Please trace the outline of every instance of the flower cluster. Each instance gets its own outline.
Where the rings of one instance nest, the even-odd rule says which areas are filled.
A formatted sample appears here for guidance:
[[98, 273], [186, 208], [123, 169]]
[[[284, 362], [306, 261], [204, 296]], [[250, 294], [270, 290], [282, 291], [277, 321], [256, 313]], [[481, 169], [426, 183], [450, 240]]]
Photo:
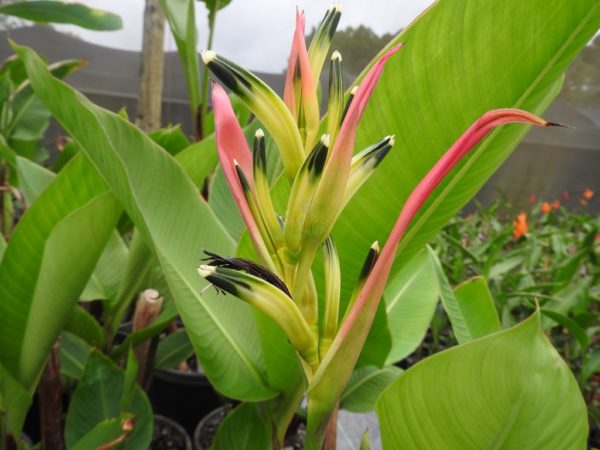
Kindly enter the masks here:
[[[342, 11], [337, 3], [328, 9], [308, 49], [304, 41], [304, 14], [297, 11], [296, 26], [287, 71], [283, 99], [279, 98], [269, 87], [249, 71], [210, 51], [202, 52], [203, 61], [221, 83], [238, 96], [265, 128], [277, 147], [283, 164], [283, 175], [291, 185], [285, 211], [276, 211], [272, 199], [266, 161], [265, 130], [256, 131], [251, 151], [225, 91], [219, 84], [214, 84], [212, 93], [217, 143], [221, 167], [246, 225], [255, 250], [257, 262], [208, 254], [209, 258], [198, 270], [200, 275], [219, 288], [264, 311], [278, 323], [297, 352], [309, 386], [312, 380], [324, 381], [326, 370], [337, 369], [335, 390], [343, 388], [362, 348], [380, 300], [398, 245], [413, 217], [431, 193], [454, 166], [496, 126], [513, 122], [520, 122], [544, 126], [555, 125], [526, 112], [512, 109], [500, 109], [486, 113], [466, 131], [412, 191], [381, 253], [377, 243], [372, 244], [346, 311], [340, 311], [340, 265], [331, 231], [343, 208], [379, 165], [394, 145], [394, 136], [382, 136], [380, 141], [354, 154], [355, 137], [358, 124], [387, 61], [400, 49], [401, 45], [389, 48], [374, 63], [359, 83], [344, 94], [341, 55], [336, 50], [330, 58], [326, 119], [320, 119], [317, 85]], [[311, 269], [320, 248], [323, 254], [325, 285], [323, 292], [318, 293]], [[319, 310], [325, 313], [320, 321]]]

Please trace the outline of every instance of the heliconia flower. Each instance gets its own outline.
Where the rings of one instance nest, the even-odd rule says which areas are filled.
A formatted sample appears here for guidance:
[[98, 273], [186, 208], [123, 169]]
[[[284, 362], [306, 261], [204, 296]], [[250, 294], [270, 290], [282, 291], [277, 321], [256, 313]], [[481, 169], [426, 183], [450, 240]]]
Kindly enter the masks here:
[[346, 205], [347, 203], [375, 170], [391, 149], [395, 142], [394, 136], [387, 136], [381, 141], [357, 153], [352, 159], [350, 172], [342, 204]]
[[250, 72], [211, 51], [204, 51], [200, 53], [206, 66], [218, 77], [221, 82], [235, 93], [240, 99], [256, 116], [267, 129], [277, 144], [279, 149], [286, 173], [292, 179], [304, 159], [304, 145], [294, 119], [284, 103], [264, 82]]
[[308, 52], [310, 63], [313, 73], [315, 79], [318, 80], [327, 54], [331, 44], [332, 39], [339, 23], [342, 11], [341, 3], [337, 2], [329, 7], [325, 15], [317, 29], [309, 47]]
[[[254, 246], [263, 263], [274, 270], [271, 254], [259, 229], [256, 218], [251, 209], [247, 196], [251, 196], [254, 184], [253, 179], [253, 167], [252, 156], [242, 130], [237, 120], [229, 99], [223, 88], [215, 84], [212, 91], [212, 97], [215, 115], [215, 130], [220, 163], [228, 185], [245, 223]], [[240, 173], [244, 175], [240, 180]]]
[[513, 227], [514, 225], [513, 233], [514, 239], [518, 239], [528, 234], [528, 230], [527, 215], [526, 213], [520, 213], [515, 221], [513, 221]]
[[[430, 195], [448, 173], [474, 147], [496, 126], [509, 123], [518, 122], [544, 126], [558, 125], [521, 110], [509, 109], [500, 109], [486, 113], [470, 127], [440, 159], [411, 192], [382, 250], [358, 295], [346, 315], [327, 354], [323, 358], [308, 388], [308, 420], [307, 436], [317, 435], [316, 439], [322, 439], [325, 426], [345, 385], [355, 365], [370, 329], [390, 271], [398, 245], [413, 218]], [[318, 448], [319, 442], [313, 443], [308, 448]], [[525, 214], [521, 220], [526, 221]]]
[[305, 43], [304, 30], [304, 13], [296, 9], [296, 25], [286, 78], [284, 93], [284, 102], [296, 120], [303, 141], [306, 154], [316, 143], [320, 119], [317, 92], [317, 84], [318, 78], [314, 78]]
[[327, 352], [337, 332], [338, 327], [341, 284], [340, 264], [336, 249], [332, 238], [328, 237], [323, 245], [324, 274], [325, 278], [325, 285], [323, 329], [319, 347], [320, 356], [323, 357]]
[[[277, 215], [270, 197], [263, 132], [256, 132], [252, 157], [224, 90], [217, 86], [213, 89], [217, 142], [223, 171], [246, 225], [262, 266], [254, 267], [245, 260], [219, 257], [211, 253], [208, 263], [200, 266], [199, 273], [218, 288], [234, 295], [265, 312], [281, 327], [296, 350], [305, 373], [308, 386], [308, 449], [319, 449], [325, 427], [358, 358], [374, 319], [399, 244], [415, 215], [451, 169], [496, 126], [516, 122], [545, 126], [557, 125], [520, 110], [501, 109], [488, 112], [473, 124], [440, 159], [418, 184], [409, 196], [382, 250], [376, 241], [371, 247], [347, 309], [340, 312], [340, 267], [331, 232], [343, 208], [389, 152], [394, 143], [394, 136], [389, 136], [353, 156], [356, 132], [359, 122], [387, 61], [402, 45], [391, 48], [376, 61], [357, 86], [351, 89], [344, 107], [340, 54], [334, 52], [331, 61], [327, 126], [327, 132], [319, 140], [316, 134], [320, 127], [316, 97], [316, 85], [339, 18], [340, 6], [335, 4], [326, 14], [308, 50], [304, 42], [304, 16], [298, 11], [283, 101], [251, 73], [213, 53], [203, 52], [204, 62], [222, 82], [240, 97], [271, 134], [280, 151], [291, 189], [284, 218]], [[312, 272], [316, 254], [323, 247], [325, 283], [323, 303], [324, 317], [319, 321], [318, 295]], [[527, 233], [526, 215], [517, 221], [522, 233]]]
[[547, 202], [543, 202], [540, 207], [540, 210], [543, 214], [547, 214], [551, 212], [552, 210], [552, 206]]
[[327, 130], [333, 142], [337, 135], [338, 130], [341, 124], [344, 110], [344, 93], [342, 69], [342, 56], [338, 51], [334, 51], [331, 57], [330, 64], [328, 90], [327, 121]]
[[363, 79], [355, 93], [346, 113], [322, 175], [312, 200], [307, 207], [302, 236], [302, 248], [299, 259], [297, 272], [295, 277], [296, 285], [301, 289], [303, 285], [303, 281], [308, 275], [314, 256], [323, 241], [330, 233], [337, 218], [341, 212], [344, 205], [344, 196], [350, 173], [356, 130], [369, 99], [388, 59], [400, 49], [403, 45], [398, 45], [389, 50], [376, 62]]
[[264, 277], [263, 272], [270, 273], [264, 269], [255, 271], [258, 276], [249, 273], [246, 269], [248, 260], [243, 260], [246, 264], [239, 264], [235, 258], [225, 258], [217, 257], [208, 264], [199, 265], [198, 271], [200, 275], [219, 289], [235, 296], [251, 305], [256, 307], [275, 320], [285, 333], [293, 346], [309, 365], [316, 366], [318, 358], [317, 353], [317, 345], [305, 320], [299, 308], [289, 296], [289, 291], [273, 284], [271, 279]]

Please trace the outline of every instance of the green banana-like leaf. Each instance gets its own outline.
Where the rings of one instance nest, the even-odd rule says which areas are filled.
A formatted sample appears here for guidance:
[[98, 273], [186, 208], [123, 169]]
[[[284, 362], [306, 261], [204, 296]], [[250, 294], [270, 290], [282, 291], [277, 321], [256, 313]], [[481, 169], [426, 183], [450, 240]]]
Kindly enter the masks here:
[[229, 414], [221, 424], [218, 430], [210, 450], [269, 450], [271, 448], [271, 439], [269, 427], [259, 414], [256, 403], [242, 403], [233, 412]]
[[84, 340], [74, 334], [64, 330], [61, 334], [60, 359], [60, 369], [61, 375], [74, 379], [79, 380], [83, 374], [88, 357], [92, 351], [92, 347]]
[[[92, 351], [88, 357], [83, 373], [71, 400], [67, 414], [65, 429], [65, 437], [67, 448], [73, 448], [103, 421], [119, 418], [126, 412], [135, 418], [134, 429], [125, 441], [122, 448], [127, 449], [137, 449], [148, 448], [151, 440], [152, 432], [152, 412], [150, 404], [144, 392], [136, 385], [128, 386], [126, 382], [126, 373], [120, 369], [110, 360], [97, 351]], [[127, 397], [131, 399], [130, 404], [124, 408], [122, 404], [122, 399]]]
[[20, 189], [23, 194], [27, 207], [30, 207], [39, 195], [52, 181], [55, 177], [55, 174], [42, 166], [26, 158], [20, 156], [16, 156], [16, 166]]
[[[517, 107], [539, 114], [548, 106], [560, 88], [561, 75], [600, 27], [600, 3], [595, 0], [528, 0], [506, 0], [499, 2], [483, 0], [438, 0], [390, 43], [406, 42], [406, 46], [389, 60], [366, 110], [358, 130], [356, 148], [363, 148], [389, 134], [396, 136], [394, 148], [347, 207], [334, 231], [344, 273], [343, 287], [348, 296], [361, 265], [360, 256], [376, 239], [383, 243], [410, 192], [439, 158], [472, 123], [485, 112], [494, 108]], [[529, 128], [522, 125], [508, 125], [493, 132], [448, 177], [434, 192], [415, 219], [400, 245], [392, 275], [427, 243], [442, 226], [468, 202], [509, 155]]]
[[65, 326], [65, 330], [73, 334], [87, 342], [88, 344], [97, 348], [103, 348], [104, 344], [104, 335], [103, 330], [100, 324], [93, 315], [80, 306], [76, 306], [72, 311], [69, 320]]
[[0, 362], [0, 412], [5, 418], [7, 429], [13, 436], [20, 436], [22, 426], [25, 420], [26, 415], [31, 403], [31, 396], [29, 392], [8, 372], [4, 366]]
[[26, 0], [0, 6], [0, 14], [10, 15], [41, 23], [57, 23], [72, 24], [87, 29], [99, 31], [108, 31], [117, 30], [122, 28], [122, 22], [120, 17], [112, 13], [88, 7], [82, 4], [52, 0]]
[[475, 338], [482, 337], [488, 334], [498, 331], [502, 329], [495, 304], [486, 279], [482, 277], [474, 277], [462, 283], [455, 288], [454, 293], [456, 300], [461, 307], [463, 314], [467, 317], [471, 335]]
[[263, 370], [263, 358], [250, 308], [241, 302], [224, 300], [211, 289], [199, 294], [206, 284], [196, 272], [203, 248], [210, 248], [223, 254], [232, 253], [234, 245], [206, 204], [201, 200], [194, 185], [170, 155], [139, 130], [119, 116], [97, 107], [71, 88], [51, 76], [39, 57], [32, 50], [18, 46], [14, 49], [23, 59], [34, 90], [61, 124], [70, 134], [104, 179], [136, 226], [147, 245], [151, 246], [156, 255], [197, 354], [208, 377], [220, 391], [229, 396], [246, 400], [258, 400], [273, 397], [277, 393], [266, 386]]
[[427, 358], [407, 371], [382, 394], [376, 408], [381, 428], [383, 447], [391, 449], [427, 449], [446, 450], [511, 449], [532, 450], [536, 449], [581, 450], [586, 449], [587, 427], [586, 406], [572, 373], [542, 332], [539, 312], [535, 312], [530, 318], [513, 328], [492, 334]]
[[123, 423], [131, 416], [124, 414], [117, 418], [103, 420], [98, 423], [75, 444], [69, 450], [87, 450], [93, 448], [99, 448], [106, 445], [120, 440], [127, 432], [123, 430]]
[[438, 287], [440, 297], [445, 310], [450, 320], [453, 332], [459, 343], [465, 343], [482, 336], [492, 331], [496, 331], [500, 328], [499, 321], [495, 307], [491, 295], [474, 298], [475, 297], [463, 298], [461, 302], [452, 288], [444, 272], [440, 262], [437, 256], [433, 250], [428, 249], [430, 258], [435, 274], [435, 281]]
[[170, 334], [166, 338], [162, 339], [158, 344], [154, 358], [154, 368], [165, 369], [176, 368], [178, 364], [185, 360], [193, 355], [194, 350], [189, 338], [184, 329], [180, 329]]
[[90, 276], [110, 234], [115, 226], [121, 210], [116, 200], [90, 165], [82, 156], [73, 159], [68, 166], [42, 194], [23, 217], [16, 228], [0, 266], [0, 327], [3, 331], [3, 337], [0, 341], [0, 360], [6, 369], [25, 387], [33, 389], [44, 365], [48, 352], [68, 320], [76, 301]]
[[[114, 231], [111, 235], [90, 279], [80, 296], [80, 300], [114, 299], [123, 273], [128, 252], [126, 245], [118, 232]], [[26, 158], [16, 156], [16, 166], [20, 188], [23, 193], [28, 208], [55, 178], [56, 174]]]
[[199, 67], [198, 55], [196, 50], [197, 40], [197, 36], [194, 4], [194, 0], [160, 0], [160, 4], [168, 22], [177, 46], [180, 61], [183, 67], [190, 101], [190, 106], [194, 112], [201, 102]]
[[421, 251], [389, 281], [385, 291], [384, 297], [392, 339], [392, 347], [387, 357], [386, 364], [392, 364], [400, 361], [412, 353], [419, 345], [425, 336], [435, 310], [438, 300], [438, 290], [435, 283], [433, 268], [426, 251]]
[[399, 368], [394, 366], [388, 366], [381, 368], [370, 366], [356, 368], [350, 378], [347, 385], [342, 394], [340, 400], [340, 408], [355, 412], [368, 412], [373, 410], [378, 399], [382, 392], [393, 382], [402, 375], [403, 371]]

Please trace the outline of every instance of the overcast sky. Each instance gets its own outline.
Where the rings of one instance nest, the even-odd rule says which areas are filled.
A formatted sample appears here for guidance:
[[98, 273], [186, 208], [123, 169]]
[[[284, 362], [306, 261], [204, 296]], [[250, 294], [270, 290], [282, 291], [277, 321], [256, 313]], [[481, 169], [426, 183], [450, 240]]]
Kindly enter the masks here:
[[[305, 10], [307, 32], [318, 23], [331, 2], [323, 0], [233, 0], [229, 5], [220, 11], [217, 17], [216, 32], [213, 46], [214, 50], [248, 68], [256, 70], [278, 72], [285, 67], [289, 51], [295, 19], [295, 9], [297, 4]], [[366, 25], [380, 35], [389, 32], [395, 32], [409, 24], [418, 14], [434, 0], [347, 0], [342, 2], [343, 12], [340, 27]], [[71, 26], [57, 26], [58, 29], [67, 30], [95, 44], [138, 51], [141, 47], [141, 37], [144, 0], [78, 0], [82, 3], [119, 14], [123, 20], [124, 26], [122, 30], [114, 32], [94, 32]], [[206, 10], [203, 3], [197, 2], [197, 24], [199, 36], [199, 49], [205, 48], [207, 36]], [[166, 50], [176, 50], [174, 41], [169, 37], [166, 42]]]

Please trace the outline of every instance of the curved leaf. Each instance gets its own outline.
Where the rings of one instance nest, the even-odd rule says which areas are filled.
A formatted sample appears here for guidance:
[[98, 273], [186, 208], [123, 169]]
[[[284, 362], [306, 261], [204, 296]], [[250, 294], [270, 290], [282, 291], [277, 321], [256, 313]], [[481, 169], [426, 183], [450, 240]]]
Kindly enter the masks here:
[[340, 408], [355, 412], [368, 412], [373, 410], [379, 397], [384, 390], [404, 372], [401, 369], [394, 366], [389, 366], [381, 368], [370, 366], [357, 368], [352, 374], [345, 389], [340, 398]]
[[524, 322], [514, 327], [453, 348], [426, 359], [408, 370], [382, 394], [376, 408], [380, 423], [384, 448], [453, 450], [500, 449], [540, 449], [573, 450], [586, 448], [587, 428], [587, 416], [586, 407], [573, 375], [541, 330], [540, 315], [538, 311]]
[[107, 191], [102, 181], [84, 158], [80, 156], [73, 158], [69, 165], [43, 193], [20, 221], [8, 246], [0, 267], [0, 327], [3, 331], [3, 337], [0, 341], [0, 359], [7, 369], [25, 386], [32, 388], [37, 381], [49, 351], [60, 331], [67, 322], [77, 299], [90, 276], [100, 254], [119, 217], [121, 210], [113, 195]]
[[420, 344], [426, 333], [434, 313], [438, 300], [438, 290], [435, 284], [434, 272], [426, 250], [418, 254], [389, 281], [385, 291], [384, 297], [392, 339], [392, 347], [387, 357], [386, 364], [399, 362], [413, 352]]
[[197, 39], [197, 34], [195, 17], [194, 0], [159, 0], [163, 11], [165, 15], [176, 43], [179, 55], [180, 61], [183, 67], [186, 82], [188, 90], [191, 108], [194, 113], [202, 100], [200, 90], [200, 76], [198, 56], [196, 51]]
[[468, 291], [459, 297], [452, 288], [442, 268], [441, 263], [433, 250], [428, 249], [431, 262], [435, 272], [435, 281], [438, 285], [440, 298], [451, 323], [453, 332], [459, 343], [465, 343], [489, 333], [500, 329], [499, 321], [495, 307], [491, 295], [480, 297], [474, 297]]
[[482, 337], [488, 334], [498, 331], [502, 329], [495, 304], [486, 279], [482, 277], [474, 277], [458, 285], [454, 290], [455, 297], [465, 315], [469, 317], [468, 321], [474, 338]]
[[139, 130], [119, 116], [96, 106], [74, 90], [50, 75], [37, 55], [31, 50], [24, 47], [14, 47], [24, 61], [34, 89], [64, 128], [68, 131], [105, 180], [123, 206], [145, 241], [154, 250], [197, 354], [208, 377], [220, 391], [229, 396], [244, 400], [258, 400], [272, 397], [277, 394], [266, 386], [263, 371], [263, 360], [257, 332], [250, 308], [241, 302], [221, 298], [211, 289], [199, 295], [206, 283], [197, 275], [196, 270], [203, 248], [210, 248], [222, 254], [232, 253], [234, 245], [179, 164], [166, 152]]
[[[125, 372], [117, 367], [112, 361], [96, 351], [92, 351], [88, 358], [80, 380], [70, 402], [65, 424], [65, 437], [67, 448], [76, 447], [81, 439], [89, 439], [88, 434], [102, 422], [121, 417], [123, 413], [131, 413], [136, 421], [131, 435], [127, 437], [122, 448], [127, 449], [135, 449], [148, 448], [151, 440], [152, 432], [152, 412], [150, 404], [145, 394], [137, 385], [127, 386]], [[122, 404], [122, 399], [130, 396], [131, 400], [130, 405], [124, 408]]]
[[12, 15], [24, 19], [42, 23], [57, 23], [72, 24], [87, 29], [99, 31], [108, 31], [117, 30], [122, 28], [122, 22], [120, 17], [114, 14], [101, 10], [90, 8], [82, 4], [52, 0], [26, 0], [0, 6], [0, 14]]
[[221, 424], [218, 430], [210, 450], [267, 450], [271, 448], [271, 442], [270, 433], [265, 422], [262, 418], [257, 409], [257, 405], [253, 403], [245, 403], [238, 406], [233, 412], [229, 414]]
[[[388, 48], [404, 40], [406, 47], [388, 62], [366, 110], [358, 132], [356, 148], [362, 148], [388, 134], [397, 136], [394, 148], [347, 207], [334, 231], [344, 273], [343, 287], [346, 296], [350, 294], [353, 281], [360, 269], [359, 255], [375, 240], [384, 241], [409, 194], [439, 158], [475, 119], [491, 109], [514, 107], [540, 114], [558, 92], [563, 72], [600, 26], [600, 4], [594, 0], [571, 1], [553, 0], [549, 3], [545, 0], [491, 2], [484, 0], [438, 0], [410, 26], [391, 42]], [[511, 152], [528, 128], [521, 125], [508, 125], [492, 133], [449, 176], [434, 192], [415, 219], [400, 244], [392, 276], [474, 195]]]

